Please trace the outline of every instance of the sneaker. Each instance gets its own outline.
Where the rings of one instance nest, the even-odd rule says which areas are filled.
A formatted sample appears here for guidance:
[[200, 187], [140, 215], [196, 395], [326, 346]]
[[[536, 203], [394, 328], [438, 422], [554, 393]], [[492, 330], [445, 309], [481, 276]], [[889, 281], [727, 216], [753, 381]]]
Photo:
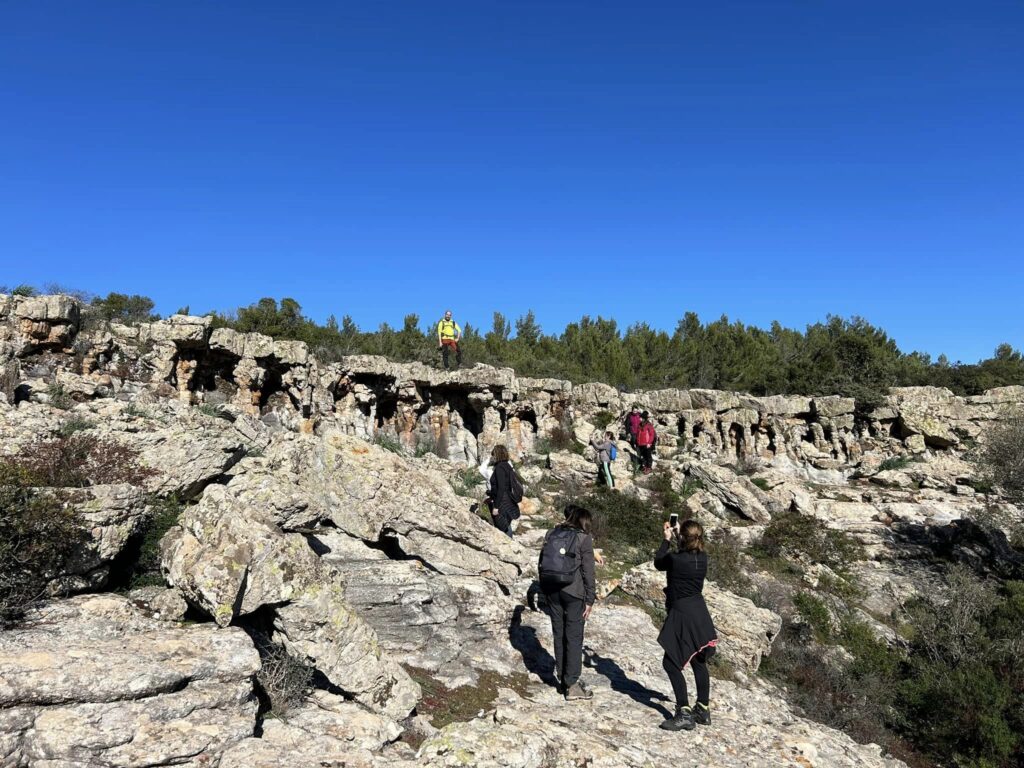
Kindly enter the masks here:
[[584, 700], [588, 700], [593, 698], [593, 691], [580, 680], [568, 688], [565, 693], [565, 701]]
[[690, 730], [694, 729], [695, 725], [693, 714], [690, 707], [681, 707], [677, 706], [675, 715], [671, 718], [664, 720], [659, 726], [660, 729], [671, 731]]
[[711, 719], [710, 710], [708, 706], [698, 702], [695, 706], [692, 711], [694, 722], [701, 725], [711, 725]]

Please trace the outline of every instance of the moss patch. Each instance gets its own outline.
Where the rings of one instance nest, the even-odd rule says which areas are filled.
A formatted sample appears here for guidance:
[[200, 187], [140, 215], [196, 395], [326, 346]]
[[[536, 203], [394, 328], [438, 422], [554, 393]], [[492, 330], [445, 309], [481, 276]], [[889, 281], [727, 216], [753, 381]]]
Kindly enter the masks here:
[[449, 688], [427, 671], [410, 665], [405, 665], [406, 671], [422, 688], [422, 697], [417, 709], [418, 713], [427, 716], [434, 727], [441, 728], [455, 722], [465, 722], [475, 719], [480, 712], [490, 709], [497, 698], [499, 688], [510, 688], [522, 697], [526, 695], [530, 681], [528, 676], [522, 672], [503, 675], [493, 671], [479, 672], [477, 684], [472, 685]]

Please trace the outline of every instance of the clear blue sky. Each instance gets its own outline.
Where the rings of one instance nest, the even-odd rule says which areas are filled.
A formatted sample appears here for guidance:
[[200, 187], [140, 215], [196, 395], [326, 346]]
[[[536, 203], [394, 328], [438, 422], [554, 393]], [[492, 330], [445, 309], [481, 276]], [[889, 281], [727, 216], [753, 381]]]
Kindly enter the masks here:
[[972, 362], [1003, 341], [1024, 347], [1024, 2], [864, 1], [554, 2], [337, 2], [0, 0], [0, 284], [56, 282], [96, 292], [139, 292], [155, 297], [159, 311], [229, 309], [265, 296], [294, 296], [314, 319], [350, 314], [363, 327], [400, 323], [407, 311], [434, 320], [449, 305], [460, 319], [487, 328], [494, 308], [514, 318], [532, 307], [548, 332], [585, 313], [672, 329], [685, 310], [765, 325], [774, 319], [798, 328], [831, 314], [859, 314], [889, 330], [901, 346]]

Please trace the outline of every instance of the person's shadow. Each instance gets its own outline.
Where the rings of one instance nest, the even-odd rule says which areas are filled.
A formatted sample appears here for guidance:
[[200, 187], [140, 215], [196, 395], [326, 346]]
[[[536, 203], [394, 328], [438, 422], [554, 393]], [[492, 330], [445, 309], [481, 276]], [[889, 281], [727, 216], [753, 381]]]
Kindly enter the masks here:
[[609, 680], [612, 690], [629, 697], [636, 702], [660, 712], [666, 719], [672, 716], [668, 709], [660, 703], [669, 701], [668, 697], [657, 691], [652, 690], [629, 678], [621, 667], [612, 659], [598, 654], [588, 647], [584, 649], [584, 663]]
[[[534, 628], [522, 623], [522, 617], [525, 607], [521, 605], [516, 607], [508, 631], [510, 642], [514, 649], [520, 653], [525, 667], [530, 673], [536, 674], [544, 683], [556, 688], [558, 684], [555, 674], [555, 659], [548, 651], [540, 641]], [[536, 611], [535, 604], [531, 601], [531, 608]]]

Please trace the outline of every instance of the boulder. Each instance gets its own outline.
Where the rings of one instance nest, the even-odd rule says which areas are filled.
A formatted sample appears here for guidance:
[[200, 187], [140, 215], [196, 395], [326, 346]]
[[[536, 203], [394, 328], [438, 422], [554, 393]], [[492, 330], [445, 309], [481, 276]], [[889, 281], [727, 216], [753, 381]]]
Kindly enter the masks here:
[[346, 603], [340, 577], [323, 566], [302, 535], [282, 533], [268, 514], [238, 499], [224, 486], [211, 486], [197, 505], [188, 509], [162, 542], [162, 561], [168, 579], [193, 604], [225, 626], [266, 606], [273, 607], [274, 638], [295, 656], [308, 660], [333, 683], [365, 706], [402, 718], [414, 707], [420, 691], [401, 668], [381, 650], [376, 634]]
[[700, 462], [690, 462], [686, 468], [687, 473], [701, 481], [707, 491], [718, 498], [728, 507], [744, 517], [758, 523], [770, 522], [771, 516], [767, 508], [769, 497], [746, 477], [737, 475], [726, 467]]
[[31, 612], [21, 627], [0, 633], [0, 761], [5, 765], [72, 766], [215, 765], [227, 747], [251, 735], [256, 725], [257, 703], [251, 678], [259, 667], [259, 657], [249, 637], [240, 629], [219, 630], [213, 625], [178, 627], [144, 617], [125, 597], [101, 594], [49, 603]]

